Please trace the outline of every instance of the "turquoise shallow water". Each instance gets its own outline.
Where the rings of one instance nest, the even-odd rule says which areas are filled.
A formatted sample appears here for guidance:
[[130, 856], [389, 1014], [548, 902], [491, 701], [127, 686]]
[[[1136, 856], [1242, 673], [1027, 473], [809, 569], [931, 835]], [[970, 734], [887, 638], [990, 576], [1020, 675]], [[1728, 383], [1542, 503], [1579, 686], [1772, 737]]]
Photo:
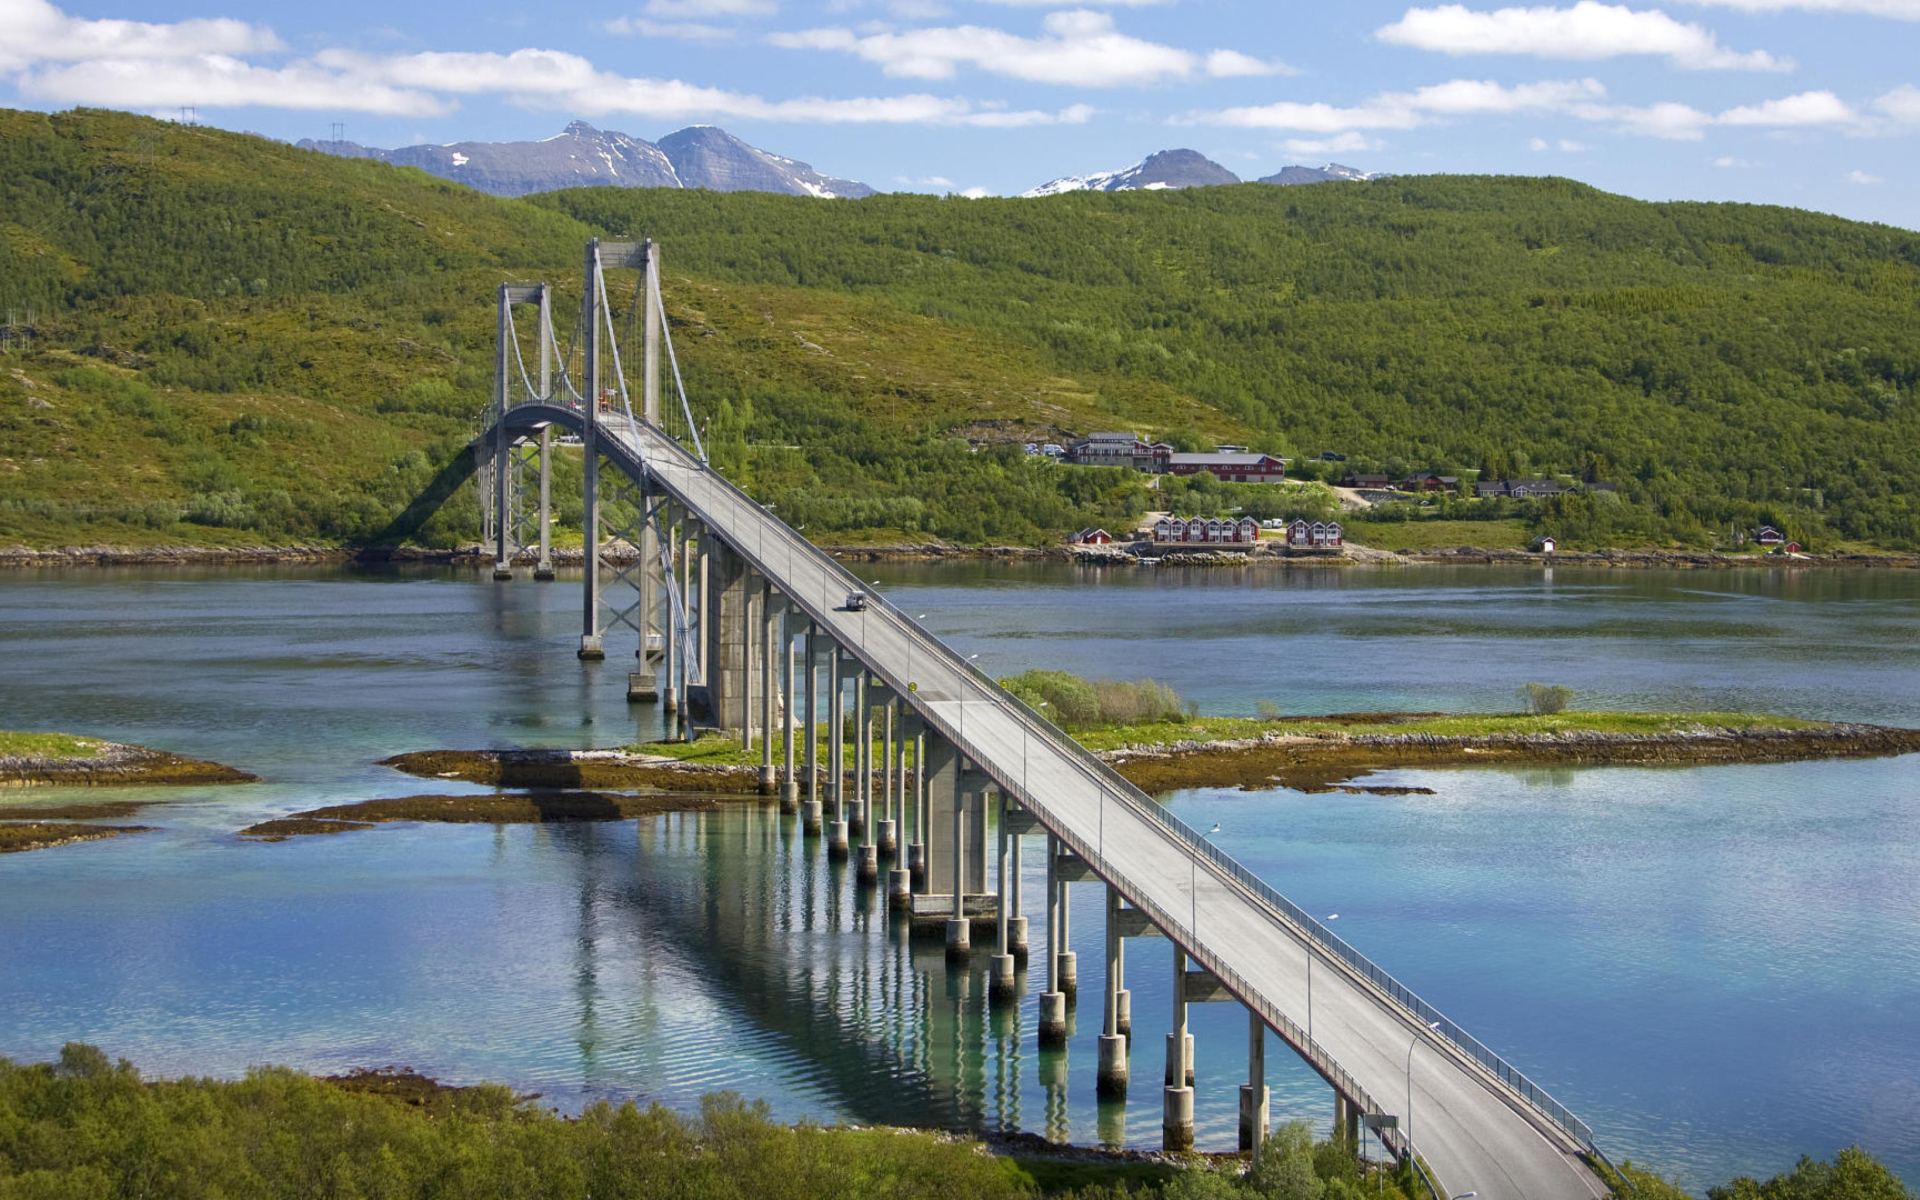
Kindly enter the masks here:
[[[242, 844], [232, 831], [263, 817], [329, 802], [424, 790], [372, 761], [394, 751], [435, 746], [609, 744], [648, 730], [651, 711], [623, 703], [617, 655], [596, 669], [572, 659], [577, 592], [563, 585], [498, 587], [463, 573], [303, 571], [91, 573], [0, 580], [0, 728], [69, 728], [163, 745], [261, 772], [263, 785], [178, 792], [140, 818], [162, 832], [0, 859], [0, 1055], [43, 1058], [70, 1037], [91, 1040], [157, 1073], [233, 1074], [265, 1060], [324, 1070], [399, 1062], [455, 1080], [500, 1079], [569, 1109], [598, 1096], [689, 1103], [720, 1087], [768, 1098], [783, 1116], [1035, 1129], [1056, 1136], [1155, 1145], [1169, 962], [1162, 942], [1132, 944], [1136, 1098], [1128, 1109], [1094, 1103], [1091, 1017], [1063, 1057], [1033, 1052], [1033, 1008], [989, 1019], [978, 973], [948, 973], [937, 950], [905, 943], [775, 817], [757, 808], [580, 828], [403, 827], [274, 845]], [[1594, 1125], [1609, 1150], [1678, 1173], [1696, 1190], [1738, 1171], [1769, 1172], [1857, 1140], [1920, 1181], [1920, 763], [1907, 759], [1755, 767], [1397, 772], [1379, 781], [1433, 787], [1435, 795], [1399, 797], [1191, 791], [1168, 801], [1261, 873], [1519, 1065]], [[870, 576], [998, 674], [1036, 665], [1168, 680], [1215, 712], [1273, 699], [1292, 711], [1505, 707], [1525, 679], [1567, 683], [1588, 702], [1626, 707], [1748, 708], [1920, 725], [1920, 579], [1868, 572], [1804, 576], [1436, 570], [1246, 577], [970, 567], [874, 568]], [[1196, 1006], [1201, 1142], [1230, 1145], [1245, 1018], [1229, 1005]], [[1326, 1089], [1272, 1045], [1276, 1116], [1328, 1117]], [[1089, 992], [1097, 985], [1099, 897], [1080, 888], [1074, 927]]]

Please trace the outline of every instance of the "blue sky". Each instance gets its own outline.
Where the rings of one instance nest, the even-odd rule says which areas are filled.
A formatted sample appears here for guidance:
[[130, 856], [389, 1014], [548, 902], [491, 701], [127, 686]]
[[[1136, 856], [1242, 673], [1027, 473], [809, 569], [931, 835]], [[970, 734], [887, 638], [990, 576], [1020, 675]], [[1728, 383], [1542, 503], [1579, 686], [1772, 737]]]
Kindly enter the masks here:
[[717, 124], [757, 145], [883, 189], [1014, 194], [1057, 176], [1123, 167], [1158, 149], [1192, 146], [1249, 179], [1291, 163], [1338, 161], [1373, 171], [1562, 174], [1637, 197], [1777, 202], [1920, 229], [1920, 0], [1568, 0], [1531, 6], [1443, 2], [1253, 3], [1246, 0], [1113, 0], [1075, 5], [1035, 0], [623, 0], [563, 5], [514, 5], [491, 0], [301, 3], [227, 0], [0, 0], [0, 103], [43, 110], [90, 104], [170, 116], [190, 104], [201, 122], [289, 139], [327, 136], [337, 121], [349, 139], [372, 145], [545, 138], [576, 118], [651, 139], [691, 123]]

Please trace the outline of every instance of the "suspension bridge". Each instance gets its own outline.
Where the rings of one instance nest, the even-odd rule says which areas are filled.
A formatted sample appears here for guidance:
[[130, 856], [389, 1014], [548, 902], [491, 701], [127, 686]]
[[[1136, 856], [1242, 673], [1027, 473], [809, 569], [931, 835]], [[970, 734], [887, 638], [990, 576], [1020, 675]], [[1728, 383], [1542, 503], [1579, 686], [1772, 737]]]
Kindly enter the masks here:
[[[914, 928], [944, 937], [949, 962], [990, 955], [988, 1004], [1014, 1003], [1021, 972], [1044, 975], [1037, 1034], [1043, 1048], [1063, 1048], [1080, 975], [1068, 938], [1067, 891], [1076, 882], [1105, 889], [1096, 1085], [1104, 1096], [1136, 1094], [1131, 993], [1124, 983], [1128, 942], [1159, 938], [1175, 962], [1160, 1094], [1165, 1145], [1192, 1147], [1194, 1084], [1189, 1004], [1238, 1002], [1248, 1014], [1248, 1074], [1240, 1089], [1240, 1146], [1256, 1152], [1269, 1123], [1264, 1054], [1269, 1029], [1331, 1086], [1336, 1129], [1357, 1143], [1365, 1131], [1415, 1168], [1433, 1200], [1575, 1200], [1632, 1188], [1597, 1147], [1591, 1129], [1526, 1076], [997, 684], [709, 466], [660, 300], [659, 249], [654, 243], [594, 241], [586, 248], [584, 296], [571, 346], [557, 344], [549, 285], [503, 285], [498, 296], [497, 394], [474, 448], [496, 579], [512, 580], [515, 562], [531, 557], [536, 577], [551, 578], [553, 433], [577, 434], [582, 445], [585, 558], [580, 656], [603, 658], [611, 635], [634, 635], [629, 698], [656, 701], [674, 722], [730, 731], [760, 750], [760, 781], [826, 855], [855, 860], [854, 886], [877, 889]], [[1021, 856], [1029, 840], [1045, 845], [1044, 933], [1030, 941], [1019, 884]], [[607, 272], [635, 272], [636, 284], [620, 318]], [[515, 310], [533, 309], [534, 368], [523, 351]]]

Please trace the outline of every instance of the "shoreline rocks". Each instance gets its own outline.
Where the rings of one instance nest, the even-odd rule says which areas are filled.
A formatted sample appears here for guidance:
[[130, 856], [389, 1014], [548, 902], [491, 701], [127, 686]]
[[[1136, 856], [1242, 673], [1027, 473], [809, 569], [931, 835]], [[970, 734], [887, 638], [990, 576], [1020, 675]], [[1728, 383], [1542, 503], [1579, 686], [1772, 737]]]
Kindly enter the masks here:
[[31, 754], [0, 754], [0, 786], [113, 786], [244, 783], [260, 781], [256, 775], [219, 764], [130, 744], [103, 742], [96, 754], [85, 757], [62, 757]]

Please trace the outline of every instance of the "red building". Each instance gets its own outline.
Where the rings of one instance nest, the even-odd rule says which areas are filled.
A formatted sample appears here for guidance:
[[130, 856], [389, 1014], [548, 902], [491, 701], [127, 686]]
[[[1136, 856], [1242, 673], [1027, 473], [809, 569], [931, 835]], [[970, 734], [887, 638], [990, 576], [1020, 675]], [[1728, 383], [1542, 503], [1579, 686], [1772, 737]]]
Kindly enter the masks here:
[[1153, 529], [1153, 541], [1164, 544], [1203, 544], [1249, 546], [1257, 543], [1259, 538], [1259, 524], [1253, 517], [1231, 518], [1191, 518], [1165, 517], [1156, 522]]
[[1188, 476], [1208, 471], [1224, 482], [1275, 483], [1285, 479], [1285, 462], [1272, 455], [1256, 453], [1169, 453], [1161, 470], [1168, 474]]

